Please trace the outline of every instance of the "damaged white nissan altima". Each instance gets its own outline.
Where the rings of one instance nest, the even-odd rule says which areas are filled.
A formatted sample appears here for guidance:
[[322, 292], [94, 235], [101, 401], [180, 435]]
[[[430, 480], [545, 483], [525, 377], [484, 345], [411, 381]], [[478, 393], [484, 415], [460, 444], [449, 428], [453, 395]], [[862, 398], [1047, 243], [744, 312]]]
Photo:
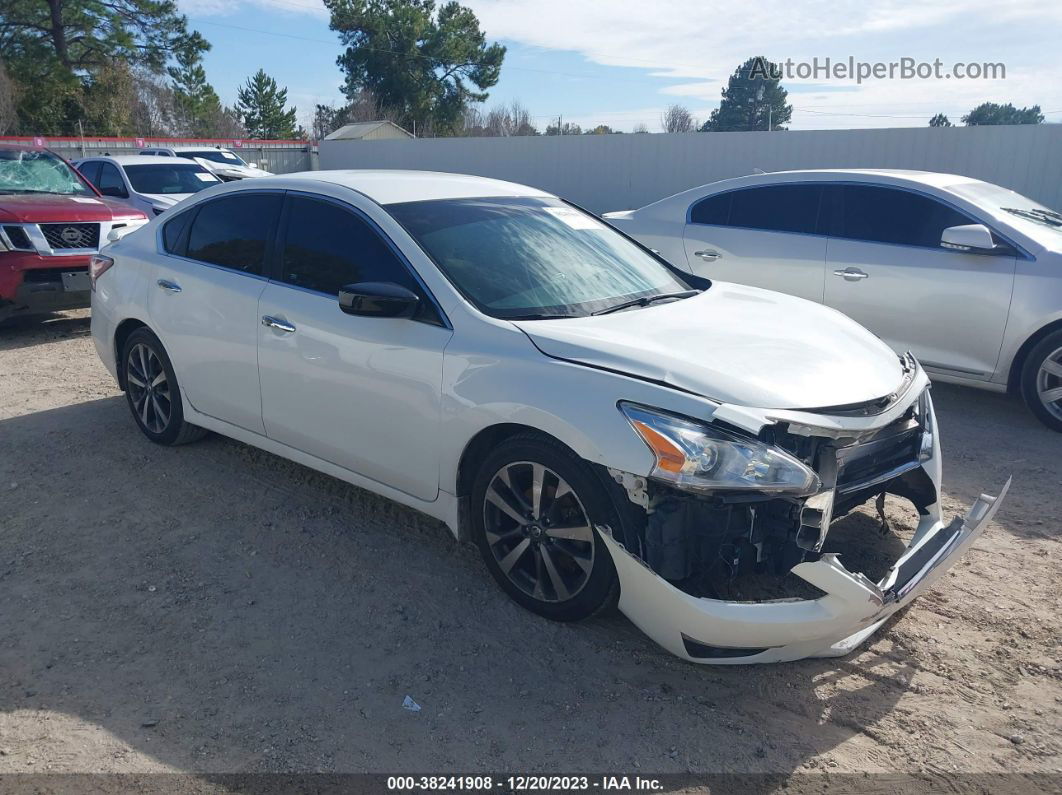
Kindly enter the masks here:
[[[210, 188], [110, 246], [91, 263], [92, 332], [99, 355], [125, 392], [133, 418], [147, 438], [164, 445], [188, 442], [211, 430], [276, 453], [428, 513], [477, 544], [492, 575], [516, 602], [549, 619], [581, 620], [615, 604], [659, 645], [688, 660], [704, 663], [770, 662], [846, 653], [948, 570], [990, 521], [1003, 497], [982, 496], [965, 517], [946, 522], [941, 515], [939, 442], [927, 375], [910, 355], [899, 357], [877, 338], [837, 312], [795, 297], [681, 274], [642, 246], [565, 201], [529, 187], [473, 177], [415, 172], [322, 171], [249, 180]], [[908, 500], [920, 516], [913, 537], [877, 575], [845, 567], [881, 539], [875, 529], [856, 539], [853, 556], [823, 551], [832, 521], [887, 493]]]

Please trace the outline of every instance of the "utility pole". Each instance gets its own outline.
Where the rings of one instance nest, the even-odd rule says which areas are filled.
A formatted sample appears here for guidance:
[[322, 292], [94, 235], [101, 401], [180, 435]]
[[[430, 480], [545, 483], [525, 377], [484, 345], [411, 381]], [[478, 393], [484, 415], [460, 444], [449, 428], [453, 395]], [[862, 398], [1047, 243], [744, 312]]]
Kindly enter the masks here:
[[84, 138], [83, 127], [80, 117], [78, 120], [78, 124], [80, 140], [80, 146], [82, 158], [86, 156], [86, 151]]
[[768, 108], [768, 132], [772, 131], [772, 117], [773, 107], [769, 105]]
[[558, 119], [558, 135], [564, 135], [563, 128], [563, 116], [559, 114]]

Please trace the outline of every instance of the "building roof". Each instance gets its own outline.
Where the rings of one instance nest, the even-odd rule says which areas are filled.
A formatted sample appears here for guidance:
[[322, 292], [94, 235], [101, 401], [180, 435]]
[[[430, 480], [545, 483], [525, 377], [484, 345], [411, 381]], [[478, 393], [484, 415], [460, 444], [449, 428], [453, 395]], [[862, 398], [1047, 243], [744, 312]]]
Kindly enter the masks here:
[[317, 181], [339, 185], [353, 189], [381, 204], [430, 200], [485, 197], [547, 197], [552, 195], [538, 189], [510, 182], [468, 175], [439, 172], [396, 170], [318, 170], [253, 179], [255, 188], [263, 188], [275, 182], [280, 188], [283, 183], [293, 181]]
[[326, 136], [324, 140], [347, 140], [364, 139], [385, 127], [388, 137], [399, 138], [403, 137], [412, 138], [412, 134], [389, 120], [379, 120], [375, 121], [354, 123], [345, 125]]

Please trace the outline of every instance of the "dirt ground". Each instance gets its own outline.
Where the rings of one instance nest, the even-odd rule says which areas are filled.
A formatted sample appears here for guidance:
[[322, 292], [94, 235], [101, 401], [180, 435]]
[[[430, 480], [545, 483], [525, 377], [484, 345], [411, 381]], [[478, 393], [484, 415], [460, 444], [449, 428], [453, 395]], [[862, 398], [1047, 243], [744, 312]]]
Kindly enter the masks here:
[[[217, 436], [178, 449], [155, 447], [137, 431], [120, 393], [94, 354], [86, 311], [14, 323], [0, 330], [0, 772], [531, 771], [916, 773], [931, 780], [958, 772], [1062, 772], [1062, 545], [1062, 436], [1042, 428], [1014, 398], [942, 385], [934, 387], [944, 446], [946, 507], [952, 514], [1014, 475], [1012, 491], [992, 526], [940, 586], [848, 658], [751, 667], [699, 667], [668, 656], [618, 614], [580, 625], [551, 624], [515, 606], [493, 583], [473, 548], [456, 544], [444, 527], [412, 511], [284, 460]], [[875, 529], [870, 515], [852, 515], [833, 531], [840, 535]], [[889, 513], [901, 535], [909, 530], [908, 512], [890, 502]], [[401, 707], [407, 694], [423, 708], [415, 713]]]

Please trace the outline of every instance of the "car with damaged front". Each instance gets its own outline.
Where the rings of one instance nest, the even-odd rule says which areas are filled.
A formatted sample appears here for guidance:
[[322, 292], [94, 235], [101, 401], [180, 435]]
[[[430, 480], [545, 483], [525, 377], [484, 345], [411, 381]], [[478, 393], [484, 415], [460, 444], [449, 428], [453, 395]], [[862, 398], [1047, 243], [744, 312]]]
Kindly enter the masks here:
[[[899, 355], [843, 314], [799, 298], [682, 273], [644, 247], [571, 204], [534, 188], [471, 176], [407, 171], [319, 171], [212, 186], [114, 244], [93, 261], [92, 334], [100, 357], [124, 390], [134, 421], [151, 441], [169, 445], [190, 442], [211, 430], [265, 449], [412, 507], [444, 522], [457, 538], [476, 543], [492, 576], [517, 603], [549, 619], [585, 619], [615, 605], [664, 649], [699, 663], [769, 662], [846, 653], [941, 576], [985, 528], [1005, 495], [982, 496], [965, 516], [946, 520], [941, 511], [939, 438], [927, 376], [911, 354]], [[870, 576], [823, 547], [834, 520], [888, 493], [909, 501], [919, 516], [913, 537], [880, 574]], [[881, 541], [876, 527], [854, 540], [856, 553]], [[769, 587], [757, 598], [752, 583], [766, 580]]]

